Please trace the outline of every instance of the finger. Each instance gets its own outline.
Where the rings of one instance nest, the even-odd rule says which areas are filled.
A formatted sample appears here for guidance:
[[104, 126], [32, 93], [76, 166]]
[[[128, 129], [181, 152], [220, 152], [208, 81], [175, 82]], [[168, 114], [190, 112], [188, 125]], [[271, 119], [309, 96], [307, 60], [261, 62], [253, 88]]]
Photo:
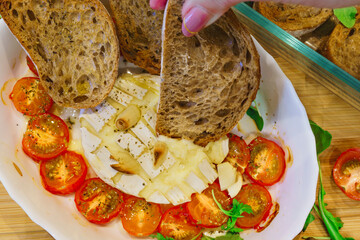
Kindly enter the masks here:
[[183, 21], [182, 31], [184, 35], [189, 37], [192, 36], [206, 26], [207, 26], [215, 21], [223, 14], [232, 6], [244, 0], [210, 0], [212, 1], [206, 0], [185, 0], [182, 11]]
[[155, 10], [164, 10], [167, 2], [167, 0], [150, 0], [150, 7], [154, 9]]

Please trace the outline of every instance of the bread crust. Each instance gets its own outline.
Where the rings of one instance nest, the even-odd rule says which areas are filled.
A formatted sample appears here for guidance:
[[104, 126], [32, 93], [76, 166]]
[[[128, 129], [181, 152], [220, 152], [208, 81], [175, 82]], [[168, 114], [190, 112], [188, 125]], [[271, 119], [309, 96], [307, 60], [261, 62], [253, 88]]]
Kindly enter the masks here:
[[[359, 13], [356, 18], [356, 24], [351, 28], [347, 28], [342, 23], [338, 23], [331, 34], [326, 45], [326, 57], [331, 61], [343, 69], [356, 78], [360, 80], [360, 17]], [[360, 6], [356, 9], [360, 12]]]
[[191, 38], [184, 37], [181, 31], [181, 8], [183, 0], [169, 0], [165, 14], [163, 29], [162, 69], [161, 74], [162, 82], [156, 128], [159, 134], [174, 138], [181, 138], [188, 139], [201, 146], [205, 146], [209, 142], [217, 140], [232, 130], [248, 109], [256, 96], [260, 80], [260, 67], [259, 56], [250, 35], [240, 23], [232, 11], [228, 11], [223, 17]]
[[295, 37], [299, 37], [303, 35], [313, 31], [322, 24], [330, 17], [334, 14], [331, 9], [323, 8], [317, 8], [292, 4], [287, 4], [271, 2], [254, 2], [254, 8], [265, 17]]
[[[79, 108], [95, 107], [103, 101], [110, 92], [118, 75], [118, 70], [120, 51], [115, 27], [106, 9], [99, 0], [61, 0], [43, 1], [31, 0], [27, 1], [13, 0], [0, 0], [0, 13], [11, 31], [36, 65], [42, 85], [47, 89], [49, 94], [57, 104], [64, 107]], [[86, 49], [81, 49], [86, 45]]]
[[150, 8], [148, 0], [139, 0], [135, 1], [129, 0], [110, 0], [110, 8], [116, 24], [122, 54], [126, 60], [135, 64], [149, 72], [149, 73], [159, 75], [161, 66], [161, 31], [163, 20], [163, 11], [156, 11]]

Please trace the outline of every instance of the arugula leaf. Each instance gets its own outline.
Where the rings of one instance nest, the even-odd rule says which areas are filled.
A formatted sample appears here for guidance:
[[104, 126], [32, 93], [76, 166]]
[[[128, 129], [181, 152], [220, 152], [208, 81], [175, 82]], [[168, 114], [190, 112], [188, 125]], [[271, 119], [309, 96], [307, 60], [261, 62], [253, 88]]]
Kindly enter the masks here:
[[318, 155], [330, 146], [332, 138], [332, 136], [329, 132], [324, 130], [320, 127], [314, 122], [310, 120], [309, 119], [311, 128], [315, 137], [317, 154]]
[[307, 228], [309, 224], [315, 220], [315, 216], [310, 212], [306, 220], [302, 231], [304, 231], [302, 232], [306, 231]]
[[240, 228], [235, 228], [236, 220], [239, 218], [244, 217], [241, 215], [245, 212], [249, 214], [253, 212], [250, 206], [243, 203], [239, 203], [236, 199], [233, 199], [232, 208], [233, 209], [228, 210], [224, 210], [221, 205], [217, 200], [214, 195], [214, 191], [212, 191], [212, 195], [215, 202], [219, 208], [225, 215], [229, 216], [226, 227], [222, 226], [222, 230], [227, 230], [229, 234], [238, 233], [242, 231], [242, 229]]
[[264, 121], [257, 108], [253, 106], [249, 106], [251, 107], [246, 111], [247, 115], [255, 121], [257, 128], [261, 131], [263, 129], [264, 125]]
[[158, 240], [175, 240], [172, 238], [168, 237], [164, 237], [162, 234], [158, 233], [155, 235], [156, 234], [150, 235], [150, 237], [155, 238]]
[[331, 240], [331, 238], [329, 237], [317, 237], [303, 236], [302, 239], [330, 239]]
[[352, 28], [355, 24], [356, 20], [357, 9], [354, 7], [349, 7], [345, 8], [341, 8], [335, 9], [333, 10], [334, 14], [344, 26], [348, 28]]
[[[319, 208], [315, 204], [314, 207], [315, 211], [319, 214], [332, 240], [347, 240], [340, 233], [339, 231], [343, 224], [340, 218], [334, 216], [325, 208], [327, 204], [324, 201], [324, 197], [326, 193], [322, 183], [322, 174], [320, 166], [320, 161], [318, 157], [319, 175], [319, 180], [320, 186], [318, 196], [318, 202]], [[316, 140], [316, 147], [318, 155], [330, 146], [332, 137], [330, 133], [324, 130], [314, 122], [310, 120], [310, 124]]]

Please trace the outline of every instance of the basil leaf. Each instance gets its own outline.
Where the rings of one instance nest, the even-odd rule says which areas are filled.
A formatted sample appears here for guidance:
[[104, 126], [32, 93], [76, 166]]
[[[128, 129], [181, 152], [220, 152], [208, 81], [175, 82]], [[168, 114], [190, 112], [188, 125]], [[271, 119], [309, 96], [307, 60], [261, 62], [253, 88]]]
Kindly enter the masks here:
[[257, 128], [261, 131], [263, 129], [264, 125], [264, 121], [259, 112], [258, 109], [252, 106], [250, 106], [250, 108], [246, 111], [247, 115], [255, 121]]
[[320, 127], [314, 122], [310, 120], [309, 119], [311, 128], [315, 137], [317, 154], [318, 155], [330, 146], [332, 138], [332, 136], [329, 132], [324, 130]]
[[352, 28], [355, 24], [356, 20], [357, 9], [354, 7], [349, 7], [345, 8], [341, 8], [335, 9], [333, 10], [334, 14], [344, 26], [348, 28]]
[[304, 231], [302, 232], [306, 231], [307, 228], [309, 224], [315, 220], [315, 216], [310, 212], [306, 220], [302, 231]]

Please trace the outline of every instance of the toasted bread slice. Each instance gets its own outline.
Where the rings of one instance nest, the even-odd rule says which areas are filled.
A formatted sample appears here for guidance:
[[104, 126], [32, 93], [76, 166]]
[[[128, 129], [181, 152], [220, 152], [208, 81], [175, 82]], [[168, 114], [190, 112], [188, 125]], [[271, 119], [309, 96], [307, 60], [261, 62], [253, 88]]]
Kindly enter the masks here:
[[111, 90], [118, 74], [119, 54], [119, 46], [115, 27], [109, 14], [100, 1], [96, 0], [59, 0], [47, 1], [31, 0], [27, 1], [15, 0], [0, 0], [0, 13], [12, 32], [17, 38], [37, 66], [41, 82], [55, 102], [60, 105], [66, 107], [81, 108], [94, 107], [103, 101]]
[[331, 9], [323, 8], [317, 8], [299, 5], [293, 4], [288, 4], [269, 2], [258, 2], [254, 4], [254, 8], [265, 17], [283, 29], [291, 34], [295, 37], [299, 37], [314, 30], [326, 21], [333, 13]]
[[146, 70], [150, 73], [159, 75], [161, 66], [161, 32], [163, 20], [163, 11], [156, 11], [150, 8], [149, 4], [149, 0], [139, 0], [135, 1], [131, 0], [110, 0], [110, 5], [112, 14], [115, 20], [122, 53], [125, 59], [133, 63]]
[[[356, 18], [356, 23], [352, 28], [348, 28], [344, 26], [340, 23], [336, 26], [331, 34], [329, 39], [327, 43], [326, 51], [326, 55], [328, 59], [349, 73], [356, 78], [360, 80], [360, 32], [360, 15], [358, 14]], [[360, 8], [357, 9], [360, 11]]]
[[181, 12], [183, 0], [169, 0], [165, 12], [165, 20], [163, 28], [163, 43], [161, 76], [162, 80], [159, 106], [156, 127], [159, 134], [175, 138], [182, 138], [191, 140], [198, 145], [205, 146], [208, 142], [217, 140], [226, 134], [235, 126], [245, 113], [256, 96], [260, 79], [259, 55], [250, 36], [231, 10], [213, 24], [202, 30], [194, 36], [189, 38], [184, 36], [181, 32], [182, 19]]

